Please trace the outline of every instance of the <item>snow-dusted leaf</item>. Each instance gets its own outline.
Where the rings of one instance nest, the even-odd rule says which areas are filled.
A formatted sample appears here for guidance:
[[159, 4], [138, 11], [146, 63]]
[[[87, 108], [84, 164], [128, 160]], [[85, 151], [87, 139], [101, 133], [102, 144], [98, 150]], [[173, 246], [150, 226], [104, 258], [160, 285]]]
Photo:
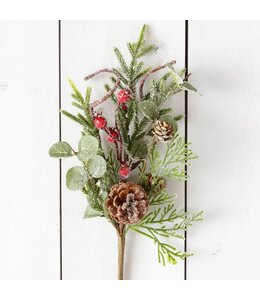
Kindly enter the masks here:
[[168, 64], [168, 66], [171, 70], [171, 74], [176, 85], [179, 86], [183, 84], [183, 80], [179, 74], [175, 71], [174, 67], [170, 64]]
[[58, 142], [51, 146], [51, 148], [49, 150], [49, 154], [51, 157], [60, 158], [69, 157], [74, 155], [74, 153], [71, 147], [67, 142], [61, 141], [62, 142]]
[[69, 169], [66, 175], [66, 183], [67, 187], [71, 190], [80, 190], [83, 188], [87, 181], [87, 176], [86, 172], [83, 167], [79, 166], [75, 166], [77, 167], [71, 167], [73, 168]]
[[190, 84], [189, 82], [185, 81], [184, 81], [182, 85], [182, 89], [183, 89], [195, 94], [200, 95], [195, 87]]
[[98, 178], [102, 177], [105, 173], [107, 168], [106, 167], [106, 161], [103, 157], [99, 155], [95, 155], [88, 161], [87, 166], [89, 172], [94, 178]]
[[99, 144], [98, 139], [90, 135], [86, 135], [82, 137], [79, 142], [79, 148], [78, 153], [77, 155], [79, 160], [84, 161], [88, 160], [97, 154], [99, 146]]
[[102, 213], [98, 211], [93, 209], [90, 205], [88, 205], [84, 213], [83, 219], [84, 217], [84, 219], [87, 218], [92, 218], [104, 215]]

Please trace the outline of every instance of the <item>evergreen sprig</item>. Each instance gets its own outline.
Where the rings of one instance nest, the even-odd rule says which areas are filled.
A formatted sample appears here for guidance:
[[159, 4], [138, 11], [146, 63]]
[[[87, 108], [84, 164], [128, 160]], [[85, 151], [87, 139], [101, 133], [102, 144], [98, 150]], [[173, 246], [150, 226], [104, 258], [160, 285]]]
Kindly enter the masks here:
[[[106, 93], [102, 98], [91, 103], [91, 88], [87, 87], [83, 96], [73, 81], [69, 80], [72, 91], [72, 104], [78, 111], [74, 114], [65, 110], [60, 110], [64, 115], [82, 127], [82, 137], [79, 142], [78, 150], [76, 151], [66, 142], [62, 141], [54, 144], [48, 153], [53, 157], [63, 158], [74, 156], [79, 159], [81, 166], [76, 166], [67, 171], [66, 182], [69, 189], [82, 191], [87, 199], [88, 205], [83, 218], [91, 218], [99, 216], [106, 217], [117, 230], [119, 237], [123, 237], [129, 229], [151, 239], [157, 245], [158, 259], [164, 266], [167, 262], [171, 264], [176, 264], [178, 258], [183, 259], [191, 254], [176, 249], [171, 243], [172, 238], [184, 238], [184, 233], [193, 223], [202, 220], [202, 212], [190, 214], [182, 210], [177, 210], [175, 206], [176, 195], [170, 195], [167, 191], [165, 184], [167, 179], [188, 180], [185, 168], [196, 157], [190, 149], [190, 144], [185, 142], [184, 138], [179, 136], [177, 122], [182, 119], [183, 115], [174, 115], [171, 108], [165, 107], [167, 101], [174, 95], [183, 91], [187, 91], [198, 94], [197, 90], [188, 81], [188, 76], [185, 68], [178, 72], [174, 68], [175, 60], [154, 68], [145, 65], [143, 58], [148, 54], [154, 51], [156, 47], [147, 43], [145, 36], [148, 27], [144, 24], [136, 41], [127, 43], [127, 47], [130, 54], [130, 61], [126, 60], [122, 51], [115, 47], [114, 51], [120, 68], [107, 68], [99, 70], [84, 78], [88, 80], [102, 73], [109, 73], [110, 81], [104, 85]], [[150, 211], [140, 220], [135, 224], [116, 222], [117, 218], [113, 218], [106, 207], [108, 196], [113, 186], [126, 181], [127, 176], [119, 172], [124, 168], [131, 173], [137, 167], [139, 172], [139, 184], [149, 200]], [[109, 99], [115, 104], [115, 118], [113, 126], [95, 108]], [[107, 135], [107, 139], [111, 144], [107, 152], [100, 134], [101, 129]], [[150, 75], [162, 70], [166, 71], [157, 79], [150, 80]], [[130, 95], [128, 99], [119, 101], [118, 89], [125, 94]], [[161, 154], [158, 143], [165, 142], [165, 151]], [[148, 91], [143, 91], [145, 86]], [[161, 131], [161, 136], [156, 133]], [[118, 202], [118, 197], [113, 201]]]
[[171, 203], [174, 203], [176, 196], [177, 195], [169, 195], [166, 189], [162, 189], [155, 193], [152, 193], [149, 198], [149, 204], [152, 205], [159, 205]]
[[102, 199], [100, 196], [100, 188], [96, 183], [94, 179], [90, 177], [82, 191], [85, 194], [89, 204], [91, 207], [91, 208], [95, 210], [103, 213], [104, 209], [102, 203]]
[[191, 144], [185, 144], [185, 139], [176, 134], [171, 141], [167, 144], [165, 153], [162, 158], [159, 151], [154, 144], [151, 150], [149, 157], [150, 167], [152, 175], [158, 177], [167, 177], [173, 179], [177, 179], [182, 181], [187, 179], [187, 175], [184, 169], [184, 165], [189, 165], [191, 160], [197, 158], [193, 154], [193, 152], [187, 147]]
[[86, 88], [85, 97], [83, 97], [83, 96], [76, 86], [74, 82], [70, 79], [69, 78], [69, 83], [73, 91], [71, 95], [75, 101], [72, 102], [72, 105], [76, 107], [81, 111], [84, 113], [78, 113], [75, 115], [65, 110], [61, 110], [61, 113], [70, 119], [79, 124], [83, 127], [83, 134], [87, 134], [88, 133], [93, 135], [99, 138], [99, 134], [97, 129], [95, 128], [91, 114], [89, 105], [91, 96], [91, 88], [89, 87]]
[[[158, 255], [158, 259], [164, 266], [166, 262], [173, 264], [177, 263], [176, 257], [183, 259], [188, 256], [193, 255], [188, 253], [180, 251], [177, 251], [175, 247], [167, 243], [160, 241], [159, 237], [170, 238], [177, 238], [184, 239], [183, 231], [184, 231], [195, 222], [202, 220], [202, 212], [190, 215], [183, 210], [178, 211], [173, 204], [169, 204], [162, 207], [157, 208], [146, 215], [138, 224], [134, 225], [130, 225], [130, 229], [139, 233], [153, 240], [155, 244], [157, 244]], [[165, 190], [158, 198], [154, 198], [160, 203], [155, 203], [160, 204], [173, 201], [173, 197], [169, 195]], [[150, 202], [151, 204], [156, 204], [154, 203]]]

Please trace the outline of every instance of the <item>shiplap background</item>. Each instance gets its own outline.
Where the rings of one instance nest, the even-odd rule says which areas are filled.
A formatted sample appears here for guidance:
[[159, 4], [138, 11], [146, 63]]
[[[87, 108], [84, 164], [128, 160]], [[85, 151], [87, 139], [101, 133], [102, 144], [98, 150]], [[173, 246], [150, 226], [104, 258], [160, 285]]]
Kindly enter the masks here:
[[[260, 122], [260, 61], [258, 57], [260, 50], [260, 22], [244, 21], [190, 21], [188, 35], [189, 71], [193, 73], [191, 80], [204, 97], [189, 96], [188, 134], [194, 150], [199, 157], [189, 169], [190, 178], [187, 187], [187, 203], [190, 210], [205, 210], [205, 220], [189, 230], [187, 242], [188, 250], [196, 254], [187, 260], [187, 279], [260, 279], [260, 216], [259, 182]], [[0, 26], [0, 94], [1, 116], [0, 120], [1, 146], [0, 164], [1, 168], [0, 207], [0, 279], [60, 279], [60, 220], [59, 213], [60, 189], [59, 162], [48, 157], [49, 146], [59, 139], [59, 34], [57, 21], [29, 21], [25, 22], [1, 21]], [[77, 161], [68, 159], [62, 162], [62, 271], [64, 279], [113, 279], [116, 275], [116, 236], [111, 225], [101, 219], [83, 220], [82, 216], [87, 203], [81, 194], [66, 189], [64, 180], [67, 169]], [[66, 78], [72, 78], [81, 90], [85, 90], [84, 76], [100, 68], [117, 65], [112, 48], [117, 45], [126, 55], [125, 43], [136, 38], [143, 22], [139, 21], [61, 21], [61, 106], [66, 109], [70, 108], [70, 90]], [[180, 261], [177, 266], [163, 267], [157, 263], [156, 248], [150, 241], [130, 233], [127, 242], [125, 279], [184, 279], [184, 263]], [[145, 21], [150, 27], [147, 39], [159, 46], [157, 52], [145, 60], [148, 64], [157, 65], [176, 58], [178, 69], [185, 64], [185, 21]], [[78, 126], [62, 117], [61, 128], [62, 139], [76, 145], [80, 135]], [[94, 89], [93, 97], [102, 96], [105, 75], [88, 82]], [[178, 193], [177, 207], [184, 207], [184, 184], [175, 182], [171, 190]], [[184, 112], [184, 95], [180, 95], [171, 102], [176, 112]], [[179, 248], [183, 250], [183, 242], [175, 241]], [[110, 114], [109, 104], [105, 113]], [[184, 133], [183, 123], [179, 130]]]

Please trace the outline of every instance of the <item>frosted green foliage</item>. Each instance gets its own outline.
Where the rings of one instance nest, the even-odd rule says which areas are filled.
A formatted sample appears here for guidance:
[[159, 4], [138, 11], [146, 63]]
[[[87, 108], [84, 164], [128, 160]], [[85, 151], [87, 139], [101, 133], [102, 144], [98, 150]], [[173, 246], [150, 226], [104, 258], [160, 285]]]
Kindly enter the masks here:
[[75, 154], [73, 150], [69, 144], [66, 142], [62, 141], [54, 144], [49, 150], [49, 155], [52, 157], [59, 158], [63, 158], [73, 156]]
[[89, 87], [86, 88], [85, 97], [83, 96], [76, 86], [74, 82], [70, 79], [69, 80], [69, 84], [71, 85], [72, 91], [73, 91], [71, 95], [74, 100], [72, 103], [72, 105], [78, 108], [81, 112], [76, 114], [76, 115], [69, 112], [65, 110], [61, 110], [61, 113], [73, 121], [79, 124], [83, 127], [83, 134], [89, 134], [93, 135], [97, 137], [98, 135], [98, 131], [95, 127], [92, 118], [89, 107], [91, 95], [91, 88]]
[[87, 168], [89, 173], [95, 178], [99, 178], [103, 176], [105, 174], [106, 170], [106, 161], [103, 157], [99, 155], [94, 155], [87, 163]]
[[100, 187], [96, 181], [91, 177], [89, 177], [83, 189], [83, 193], [85, 194], [88, 201], [88, 203], [91, 207], [93, 209], [102, 213], [104, 212], [103, 205], [103, 200], [100, 193], [101, 191]]
[[[165, 186], [166, 179], [187, 180], [185, 166], [195, 157], [183, 138], [179, 136], [177, 122], [182, 119], [184, 115], [175, 115], [175, 110], [166, 106], [168, 99], [173, 107], [174, 102], [174, 95], [180, 92], [187, 91], [198, 94], [197, 89], [187, 81], [189, 76], [185, 68], [179, 71], [175, 69], [173, 62], [159, 66], [146, 66], [142, 58], [156, 49], [155, 45], [150, 45], [144, 38], [148, 26], [144, 25], [136, 41], [127, 43], [127, 48], [130, 54], [130, 62], [124, 56], [124, 52], [115, 47], [114, 52], [118, 61], [118, 68], [109, 68], [97, 71], [87, 79], [104, 72], [110, 72], [110, 82], [105, 84], [105, 91], [110, 93], [116, 83], [118, 87], [115, 93], [109, 96], [115, 107], [115, 118], [114, 122], [109, 121], [109, 127], [113, 127], [118, 134], [117, 140], [110, 144], [110, 148], [108, 152], [103, 147], [105, 141], [101, 141], [100, 131], [95, 127], [93, 120], [94, 116], [99, 113], [99, 107], [95, 106], [99, 101], [90, 106], [91, 88], [87, 86], [85, 93], [81, 93], [73, 81], [69, 80], [72, 91], [72, 105], [76, 113], [63, 110], [61, 112], [70, 119], [81, 126], [82, 137], [79, 142], [77, 152], [67, 143], [62, 141], [54, 144], [49, 151], [50, 156], [59, 158], [76, 156], [81, 164], [68, 170], [66, 177], [67, 187], [72, 190], [81, 190], [87, 198], [87, 207], [84, 214], [84, 218], [105, 217], [119, 230], [120, 226], [108, 214], [105, 203], [112, 186], [119, 183], [121, 179], [118, 173], [120, 166], [126, 164], [132, 168], [131, 177], [138, 170], [139, 184], [143, 186], [148, 196], [150, 210], [139, 223], [125, 226], [125, 233], [130, 229], [152, 240], [157, 245], [158, 259], [163, 265], [167, 263], [176, 264], [178, 259], [183, 259], [191, 254], [177, 250], [171, 243], [173, 238], [184, 238], [183, 232], [195, 222], [201, 220], [202, 212], [191, 215], [175, 208], [176, 195], [170, 195]], [[166, 122], [171, 140], [166, 143], [165, 151], [160, 153], [157, 146], [159, 142], [154, 133], [154, 127], [157, 120]], [[119, 89], [127, 90], [129, 97], [124, 104], [118, 103], [117, 94]], [[103, 134], [109, 134], [111, 128], [105, 128]], [[156, 71], [160, 71], [161, 77], [153, 76]], [[101, 98], [101, 102], [106, 101], [107, 96]], [[135, 181], [134, 176], [130, 179]]]
[[95, 156], [97, 154], [99, 147], [99, 143], [98, 139], [90, 135], [85, 135], [80, 139], [79, 144], [78, 154], [77, 155], [79, 160], [84, 161], [88, 160]]
[[188, 148], [189, 144], [186, 144], [184, 138], [180, 137], [177, 133], [172, 140], [167, 143], [166, 150], [162, 158], [159, 152], [155, 146], [153, 146], [149, 156], [150, 168], [153, 176], [163, 177], [167, 177], [173, 179], [177, 179], [182, 181], [187, 179], [187, 175], [184, 169], [184, 165], [189, 164], [189, 161], [196, 158], [193, 154], [193, 152]]
[[87, 218], [91, 218], [103, 216], [103, 214], [101, 212], [94, 209], [89, 205], [88, 205], [84, 213], [83, 219], [84, 217], [84, 219]]
[[84, 168], [80, 166], [75, 166], [77, 167], [71, 167], [73, 168], [69, 169], [66, 175], [66, 184], [69, 189], [74, 191], [78, 190], [82, 190], [87, 180], [87, 174]]
[[200, 95], [195, 87], [190, 84], [190, 83], [186, 81], [187, 82], [183, 82], [182, 86], [182, 90], [183, 89], [195, 94]]
[[138, 106], [140, 110], [144, 115], [145, 116], [149, 119], [154, 120], [158, 117], [159, 111], [158, 113], [158, 108], [156, 104], [156, 102], [150, 100], [146, 100], [139, 103]]
[[157, 246], [158, 257], [158, 261], [164, 265], [167, 263], [173, 264], [177, 264], [177, 259], [183, 259], [188, 256], [193, 255], [188, 253], [184, 252], [178, 250], [170, 244], [162, 241], [161, 242], [160, 238], [177, 238], [184, 239], [183, 233], [190, 226], [195, 222], [202, 220], [202, 212], [190, 215], [183, 210], [176, 210], [174, 203], [174, 197], [168, 194], [164, 188], [156, 194], [152, 199], [150, 199], [152, 205], [167, 204], [149, 212], [138, 224], [130, 226], [130, 229], [139, 233], [151, 239]]

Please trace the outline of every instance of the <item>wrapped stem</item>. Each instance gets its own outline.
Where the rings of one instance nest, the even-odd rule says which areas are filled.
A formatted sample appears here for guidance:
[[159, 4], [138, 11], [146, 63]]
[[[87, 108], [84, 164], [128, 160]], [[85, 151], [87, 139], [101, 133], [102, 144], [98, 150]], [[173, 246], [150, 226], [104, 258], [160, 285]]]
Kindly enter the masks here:
[[123, 280], [124, 278], [124, 263], [125, 245], [125, 225], [121, 224], [117, 224], [116, 229], [117, 229], [118, 241], [118, 270], [117, 279], [119, 280]]
[[97, 106], [101, 104], [111, 97], [112, 95], [116, 90], [120, 84], [120, 74], [115, 70], [109, 69], [105, 68], [107, 69], [103, 69], [96, 71], [96, 72], [89, 75], [84, 78], [84, 80], [88, 80], [98, 75], [98, 74], [105, 73], [111, 73], [115, 75], [117, 80], [113, 88], [104, 96], [100, 99], [97, 100], [90, 104], [90, 108], [92, 109]]
[[172, 65], [176, 63], [176, 62], [177, 61], [173, 60], [168, 63], [157, 67], [149, 71], [143, 78], [140, 84], [139, 91], [140, 99], [144, 98], [143, 97], [143, 87], [146, 80], [150, 75], [160, 70], [165, 68], [170, 64]]
[[124, 272], [124, 262], [125, 244], [125, 236], [123, 233], [122, 235], [118, 234], [118, 280], [123, 280]]

